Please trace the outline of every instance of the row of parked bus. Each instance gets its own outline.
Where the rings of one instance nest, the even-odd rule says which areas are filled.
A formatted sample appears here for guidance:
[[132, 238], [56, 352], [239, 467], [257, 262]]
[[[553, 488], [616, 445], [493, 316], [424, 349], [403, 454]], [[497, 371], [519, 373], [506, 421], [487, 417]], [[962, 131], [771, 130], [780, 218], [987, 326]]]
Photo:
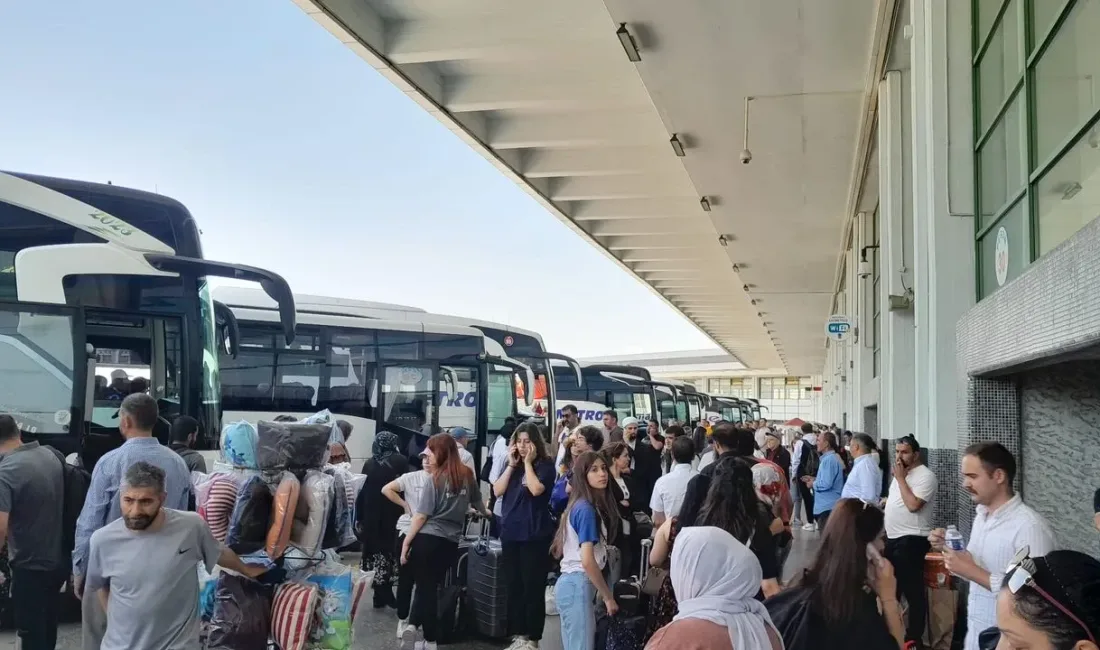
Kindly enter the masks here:
[[[510, 418], [556, 419], [565, 403], [575, 404], [585, 419], [599, 419], [607, 408], [643, 420], [690, 423], [706, 418], [734, 421], [760, 418], [760, 406], [755, 401], [705, 395], [684, 382], [654, 380], [645, 368], [620, 365], [581, 365], [569, 357], [547, 351], [539, 334], [484, 321], [432, 314], [415, 307], [294, 294], [282, 276], [267, 270], [204, 259], [195, 220], [183, 204], [163, 196], [117, 186], [0, 172], [0, 412], [13, 414], [26, 436], [80, 456], [88, 467], [122, 440], [117, 425], [118, 400], [129, 391], [146, 390], [160, 403], [164, 433], [173, 417], [184, 414], [198, 418], [205, 434], [199, 446], [213, 450], [223, 421], [270, 419], [283, 414], [304, 415], [327, 409], [356, 427], [348, 449], [353, 462], [368, 458], [375, 430], [383, 428], [405, 437], [460, 426], [472, 431], [476, 459]], [[210, 286], [213, 277], [234, 279], [233, 286]]]

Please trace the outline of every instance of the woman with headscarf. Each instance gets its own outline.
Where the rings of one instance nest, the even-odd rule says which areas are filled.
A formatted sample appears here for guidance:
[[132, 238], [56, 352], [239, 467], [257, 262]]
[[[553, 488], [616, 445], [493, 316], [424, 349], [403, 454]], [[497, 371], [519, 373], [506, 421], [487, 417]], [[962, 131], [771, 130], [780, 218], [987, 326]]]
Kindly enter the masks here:
[[646, 650], [783, 650], [783, 643], [765, 607], [754, 598], [762, 577], [761, 568], [753, 553], [729, 533], [717, 527], [693, 527], [682, 530], [672, 553], [670, 575], [680, 610], [672, 622], [657, 631], [646, 646]]
[[367, 477], [356, 501], [356, 534], [362, 545], [362, 558], [361, 563], [363, 571], [373, 571], [374, 607], [397, 606], [393, 586], [396, 570], [396, 524], [403, 511], [401, 507], [382, 496], [382, 488], [409, 470], [408, 461], [400, 452], [400, 440], [394, 433], [383, 431], [376, 434], [372, 447], [372, 457], [365, 462], [361, 473]]

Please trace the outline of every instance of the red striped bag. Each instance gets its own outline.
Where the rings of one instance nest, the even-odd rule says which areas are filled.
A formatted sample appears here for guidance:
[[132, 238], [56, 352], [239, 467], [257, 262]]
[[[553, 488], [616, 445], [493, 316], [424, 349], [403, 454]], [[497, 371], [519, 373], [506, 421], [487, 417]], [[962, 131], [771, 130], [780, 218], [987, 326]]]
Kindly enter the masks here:
[[310, 637], [310, 631], [313, 623], [315, 611], [319, 603], [319, 591], [315, 585], [288, 582], [279, 586], [274, 597], [272, 612], [272, 637], [281, 650], [303, 650]]
[[215, 539], [220, 542], [224, 542], [228, 531], [231, 515], [236, 503], [239, 486], [233, 476], [223, 475], [213, 479], [204, 511], [205, 519]]

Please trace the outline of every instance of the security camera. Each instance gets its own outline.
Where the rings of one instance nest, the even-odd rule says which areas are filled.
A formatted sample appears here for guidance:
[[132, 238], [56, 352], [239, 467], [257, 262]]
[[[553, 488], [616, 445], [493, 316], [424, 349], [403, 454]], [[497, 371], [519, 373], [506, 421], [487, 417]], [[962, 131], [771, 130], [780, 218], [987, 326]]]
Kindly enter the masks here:
[[750, 150], [746, 148], [741, 151], [740, 155], [740, 159], [741, 163], [747, 165], [752, 161], [752, 154]]

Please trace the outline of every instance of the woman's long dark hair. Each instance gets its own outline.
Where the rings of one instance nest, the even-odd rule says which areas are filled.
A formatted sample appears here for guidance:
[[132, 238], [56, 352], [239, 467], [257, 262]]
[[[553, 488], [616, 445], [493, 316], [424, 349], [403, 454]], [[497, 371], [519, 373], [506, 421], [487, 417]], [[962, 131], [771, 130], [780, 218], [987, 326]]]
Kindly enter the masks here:
[[760, 510], [760, 503], [755, 491], [751, 469], [739, 458], [727, 457], [718, 461], [704, 501], [694, 522], [695, 526], [714, 526], [727, 531], [743, 544], [748, 544], [756, 528]]
[[542, 436], [537, 424], [531, 422], [527, 422], [518, 426], [512, 435], [510, 441], [511, 444], [516, 444], [518, 441], [519, 434], [523, 433], [527, 434], [531, 443], [535, 445], [536, 449], [536, 462], [550, 458], [547, 450], [546, 443]]
[[823, 533], [823, 537], [811, 567], [805, 571], [800, 584], [812, 591], [813, 605], [829, 625], [843, 625], [853, 620], [866, 594], [869, 564], [867, 546], [877, 540], [884, 528], [884, 514], [879, 508], [856, 499], [841, 499], [833, 509]]
[[[617, 506], [611, 493], [610, 489], [596, 490], [589, 485], [587, 477], [589, 471], [597, 462], [602, 463], [607, 467], [607, 462], [599, 452], [589, 451], [578, 456], [573, 465], [573, 473], [570, 483], [571, 489], [568, 505], [562, 516], [550, 551], [554, 557], [561, 558], [569, 517], [574, 504], [580, 500], [588, 501], [596, 510], [607, 533], [605, 542], [613, 542], [617, 534], [619, 517]], [[614, 480], [608, 469], [608, 481]]]

